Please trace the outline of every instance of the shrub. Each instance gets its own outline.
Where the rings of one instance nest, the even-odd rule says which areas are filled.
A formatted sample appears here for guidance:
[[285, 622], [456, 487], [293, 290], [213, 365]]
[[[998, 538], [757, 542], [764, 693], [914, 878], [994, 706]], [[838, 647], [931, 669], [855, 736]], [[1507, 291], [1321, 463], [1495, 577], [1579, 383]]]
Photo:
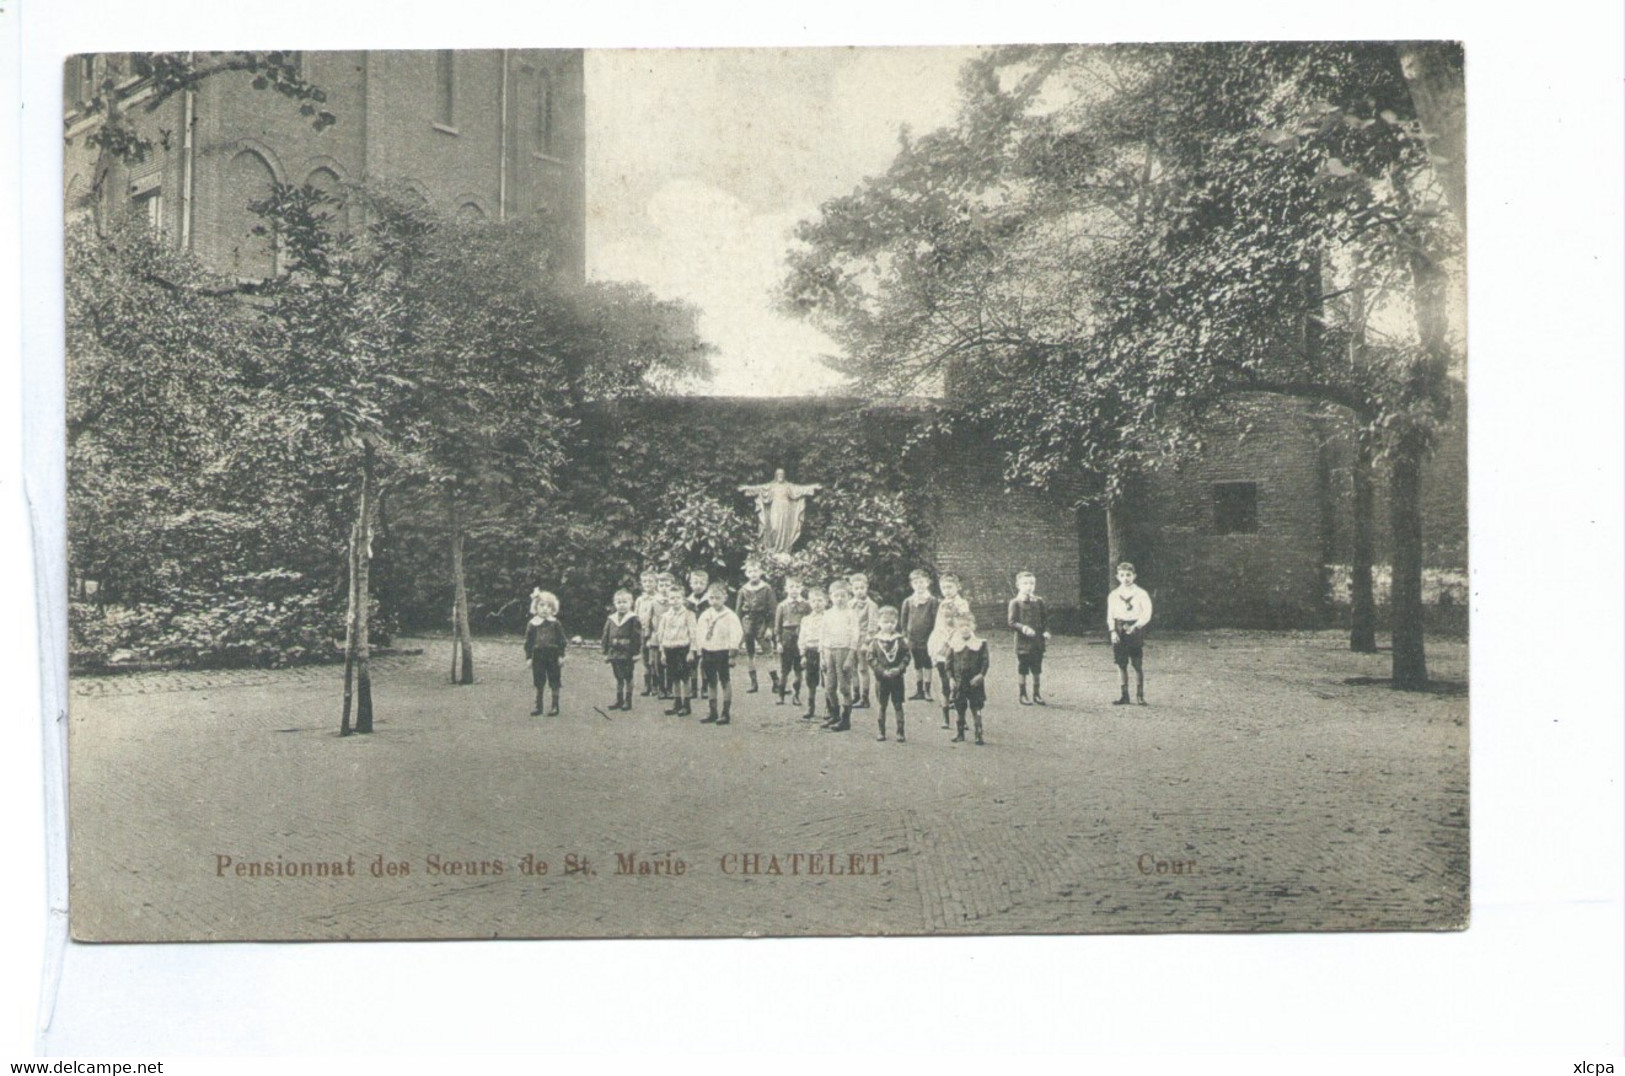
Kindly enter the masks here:
[[[189, 590], [178, 593], [171, 602], [151, 602], [125, 606], [78, 602], [70, 603], [70, 663], [80, 668], [154, 663], [182, 667], [274, 667], [331, 660], [341, 657], [345, 609], [344, 596], [312, 585], [301, 574], [282, 569], [225, 577], [218, 591]], [[393, 628], [375, 615], [372, 642], [387, 645]]]
[[756, 520], [746, 517], [697, 487], [681, 486], [663, 500], [656, 521], [645, 530], [641, 551], [644, 564], [658, 569], [680, 572], [703, 569], [713, 576], [734, 576], [742, 570], [745, 558], [754, 547], [758, 528]]

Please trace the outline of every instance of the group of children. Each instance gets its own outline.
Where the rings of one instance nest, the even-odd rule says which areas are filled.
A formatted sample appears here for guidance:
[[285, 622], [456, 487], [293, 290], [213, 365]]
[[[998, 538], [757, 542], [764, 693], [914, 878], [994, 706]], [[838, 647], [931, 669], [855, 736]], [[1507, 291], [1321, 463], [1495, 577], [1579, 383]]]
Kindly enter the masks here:
[[[888, 740], [888, 711], [895, 712], [895, 743], [905, 743], [905, 687], [909, 667], [915, 670], [915, 690], [907, 699], [941, 705], [943, 728], [955, 728], [954, 742], [966, 740], [968, 713], [976, 745], [983, 744], [989, 652], [955, 574], [943, 574], [938, 581], [940, 597], [932, 593], [930, 573], [918, 569], [910, 574], [911, 595], [898, 606], [880, 606], [869, 596], [867, 575], [857, 572], [808, 589], [793, 575], [784, 581], [785, 597], [779, 600], [759, 561], [751, 560], [732, 608], [727, 586], [701, 570], [689, 573], [686, 595], [673, 573], [643, 572], [640, 594], [617, 590], [602, 632], [601, 649], [617, 683], [613, 710], [632, 710], [636, 662], [643, 658], [643, 696], [672, 700], [666, 715], [690, 716], [694, 698], [709, 702], [704, 724], [730, 725], [733, 696], [730, 674], [738, 654], [744, 653], [751, 694], [760, 690], [756, 660], [778, 647], [778, 664], [768, 672], [776, 704], [800, 706], [805, 687], [808, 722], [819, 717], [818, 690], [825, 689], [824, 730], [849, 731], [853, 709], [869, 709], [878, 696], [878, 740]], [[1143, 636], [1152, 614], [1151, 597], [1137, 585], [1134, 567], [1126, 562], [1118, 566], [1119, 586], [1108, 595], [1108, 630], [1122, 681], [1118, 704], [1128, 704], [1128, 667], [1135, 669], [1138, 702], [1144, 705]], [[1007, 624], [1015, 635], [1020, 705], [1047, 705], [1042, 694], [1043, 659], [1049, 637], [1047, 608], [1031, 571], [1016, 575], [1017, 594], [1008, 604]], [[532, 715], [558, 715], [562, 661], [568, 644], [555, 595], [539, 589], [533, 593], [525, 649], [537, 694]]]

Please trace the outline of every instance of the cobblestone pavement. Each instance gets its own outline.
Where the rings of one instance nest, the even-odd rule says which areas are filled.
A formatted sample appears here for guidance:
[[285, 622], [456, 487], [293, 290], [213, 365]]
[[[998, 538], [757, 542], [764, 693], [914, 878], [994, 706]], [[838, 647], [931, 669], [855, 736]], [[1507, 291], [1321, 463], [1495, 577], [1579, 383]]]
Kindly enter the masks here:
[[[986, 747], [951, 743], [935, 707], [910, 702], [907, 745], [875, 742], [874, 711], [855, 710], [852, 733], [821, 733], [765, 692], [747, 695], [742, 661], [731, 727], [663, 715], [655, 699], [638, 698], [632, 714], [600, 710], [614, 692], [607, 668], [583, 650], [566, 661], [564, 716], [531, 719], [528, 668], [514, 642], [479, 642], [475, 686], [450, 685], [447, 641], [406, 641], [425, 653], [381, 659], [375, 671], [376, 733], [337, 737], [340, 669], [153, 674], [75, 679], [70, 717], [72, 922], [76, 938], [98, 940], [1446, 929], [1465, 926], [1468, 906], [1468, 706], [1464, 691], [1414, 695], [1345, 681], [1386, 675], [1388, 655], [1351, 655], [1336, 633], [1225, 633], [1158, 636], [1147, 646], [1149, 707], [1112, 707], [1116, 675], [1105, 646], [1058, 638], [1047, 661], [1047, 708], [1017, 706], [1009, 647], [995, 643]], [[1435, 677], [1465, 684], [1466, 645], [1433, 641], [1429, 661]], [[354, 875], [254, 876], [250, 874], [334, 862]], [[656, 873], [617, 873], [618, 855], [633, 855]]]

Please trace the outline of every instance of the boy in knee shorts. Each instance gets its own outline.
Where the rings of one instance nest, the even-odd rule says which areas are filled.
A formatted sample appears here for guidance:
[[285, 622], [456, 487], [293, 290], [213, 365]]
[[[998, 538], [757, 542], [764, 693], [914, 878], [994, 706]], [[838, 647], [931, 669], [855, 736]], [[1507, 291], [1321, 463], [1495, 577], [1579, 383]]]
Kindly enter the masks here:
[[[1041, 682], [1043, 659], [1050, 633], [1047, 629], [1047, 608], [1043, 599], [1035, 595], [1036, 577], [1031, 571], [1022, 571], [1016, 575], [1017, 595], [1008, 605], [1008, 624], [1015, 634], [1015, 649], [1018, 663], [1019, 701], [1021, 705], [1046, 705], [1041, 693]], [[1029, 701], [1027, 683], [1030, 672], [1033, 682], [1032, 695]]]
[[609, 709], [631, 711], [632, 705], [634, 666], [638, 654], [642, 648], [642, 625], [633, 611], [634, 599], [630, 591], [622, 589], [613, 596], [614, 610], [607, 618], [603, 631], [601, 643], [605, 661], [611, 666], [616, 682], [617, 698]]
[[759, 645], [765, 655], [767, 650], [766, 643], [772, 628], [778, 602], [772, 586], [763, 578], [764, 570], [759, 560], [746, 560], [745, 571], [748, 580], [739, 590], [736, 597], [736, 608], [744, 633], [744, 648], [749, 679], [748, 693], [756, 693], [759, 689], [755, 660]]
[[791, 674], [794, 673], [793, 704], [800, 706], [803, 675], [803, 660], [800, 639], [800, 628], [805, 618], [811, 611], [811, 605], [803, 599], [801, 581], [796, 576], [788, 576], [784, 584], [786, 598], [776, 608], [773, 627], [780, 649], [779, 670], [771, 676], [777, 705], [784, 705], [786, 694], [791, 692]]
[[801, 622], [799, 636], [808, 694], [808, 708], [802, 720], [813, 720], [818, 710], [816, 697], [822, 678], [822, 665], [821, 642], [823, 618], [826, 610], [826, 596], [823, 589], [815, 586], [809, 589], [807, 595], [809, 611]]
[[823, 671], [826, 684], [826, 698], [829, 716], [823, 727], [830, 731], [843, 732], [849, 730], [857, 680], [857, 660], [860, 629], [857, 611], [852, 606], [852, 590], [845, 580], [837, 580], [830, 588], [831, 608], [825, 612], [820, 632]]
[[[710, 585], [707, 594], [709, 605], [700, 616], [696, 625], [696, 636], [702, 677], [708, 691], [709, 715], [701, 722], [728, 725], [731, 721], [731, 670], [735, 653], [743, 644], [743, 629], [739, 616], [727, 606], [727, 586], [719, 581]], [[719, 695], [721, 703], [720, 717], [718, 712]]]
[[[847, 580], [853, 595], [852, 601], [859, 627], [858, 650], [859, 655], [865, 654], [877, 627], [878, 604], [869, 596], [867, 574], [859, 572], [851, 574]], [[871, 703], [871, 671], [867, 662], [860, 657], [858, 661], [858, 673], [854, 688], [854, 708], [868, 708]]]
[[916, 688], [911, 698], [915, 700], [933, 701], [931, 691], [933, 662], [930, 656], [929, 644], [931, 635], [936, 626], [938, 602], [931, 592], [931, 574], [921, 568], [910, 572], [910, 583], [913, 593], [903, 602], [900, 619], [902, 633], [907, 640], [912, 663], [916, 672]]
[[[709, 585], [709, 575], [705, 570], [695, 569], [688, 574], [689, 594], [682, 599], [696, 620], [708, 606], [707, 594]], [[701, 679], [697, 652], [691, 652], [689, 664], [689, 699], [706, 697], [703, 683]]]
[[663, 663], [674, 698], [673, 706], [665, 711], [668, 716], [689, 716], [691, 711], [686, 690], [688, 686], [690, 658], [696, 638], [697, 620], [684, 601], [681, 588], [673, 581], [667, 591], [667, 606], [659, 621], [659, 637], [662, 650]]
[[937, 609], [937, 621], [928, 644], [930, 655], [939, 675], [944, 729], [950, 727], [952, 704], [952, 689], [946, 661], [957, 618], [971, 616], [968, 600], [960, 593], [958, 576], [947, 572], [938, 579], [942, 596]]
[[634, 602], [634, 614], [638, 619], [642, 631], [643, 685], [642, 696], [647, 697], [655, 695], [659, 689], [658, 658], [658, 645], [654, 632], [657, 617], [659, 574], [651, 569], [643, 572], [640, 577], [640, 588]]
[[1144, 629], [1151, 619], [1153, 610], [1150, 595], [1136, 584], [1136, 573], [1133, 565], [1125, 561], [1118, 566], [1119, 587], [1109, 593], [1107, 615], [1114, 660], [1120, 671], [1122, 692], [1113, 705], [1127, 705], [1130, 701], [1128, 690], [1128, 665], [1132, 663], [1136, 676], [1136, 698], [1139, 705], [1145, 705], [1143, 663]]
[[957, 717], [957, 728], [954, 742], [963, 742], [965, 738], [967, 708], [974, 720], [975, 745], [983, 745], [982, 711], [986, 704], [985, 682], [990, 666], [987, 642], [976, 635], [974, 617], [966, 614], [957, 618], [955, 635], [950, 643], [947, 663], [953, 688], [953, 704]]
[[865, 658], [873, 673], [876, 693], [879, 699], [878, 740], [887, 740], [886, 723], [888, 705], [896, 707], [896, 743], [906, 743], [904, 707], [905, 682], [909, 661], [909, 649], [906, 638], [897, 631], [899, 616], [895, 607], [887, 606], [879, 609], [877, 617], [877, 631], [869, 644]]
[[533, 683], [536, 689], [535, 704], [530, 716], [543, 715], [544, 689], [551, 688], [551, 706], [547, 711], [547, 716], [558, 716], [561, 679], [561, 665], [568, 641], [558, 617], [559, 601], [552, 593], [538, 589], [533, 595], [532, 607], [534, 614], [528, 624], [525, 645], [525, 656], [533, 671]]

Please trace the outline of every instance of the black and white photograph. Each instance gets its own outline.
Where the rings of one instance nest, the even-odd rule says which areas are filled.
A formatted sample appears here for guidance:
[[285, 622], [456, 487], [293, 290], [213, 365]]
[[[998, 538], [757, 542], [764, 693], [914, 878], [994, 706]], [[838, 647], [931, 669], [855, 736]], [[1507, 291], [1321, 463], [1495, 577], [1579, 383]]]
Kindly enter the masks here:
[[771, 1072], [1098, 1067], [1111, 1072], [1611, 1072], [1625, 1064], [1623, 690], [1625, 106], [1618, 5], [1562, 0], [1522, 13], [1452, 3], [1061, 5], [509, 5], [280, 0], [275, 5], [0, 1], [0, 144], [5, 144], [0, 313], [19, 375], [0, 384], [21, 436], [0, 440], [9, 723], [0, 1034], [15, 1072], [434, 1071], [455, 1064]]
[[63, 94], [70, 923], [80, 942], [1463, 930], [1470, 924], [1465, 79], [1460, 42], [1424, 40], [661, 50], [501, 49], [82, 53], [66, 60]]

